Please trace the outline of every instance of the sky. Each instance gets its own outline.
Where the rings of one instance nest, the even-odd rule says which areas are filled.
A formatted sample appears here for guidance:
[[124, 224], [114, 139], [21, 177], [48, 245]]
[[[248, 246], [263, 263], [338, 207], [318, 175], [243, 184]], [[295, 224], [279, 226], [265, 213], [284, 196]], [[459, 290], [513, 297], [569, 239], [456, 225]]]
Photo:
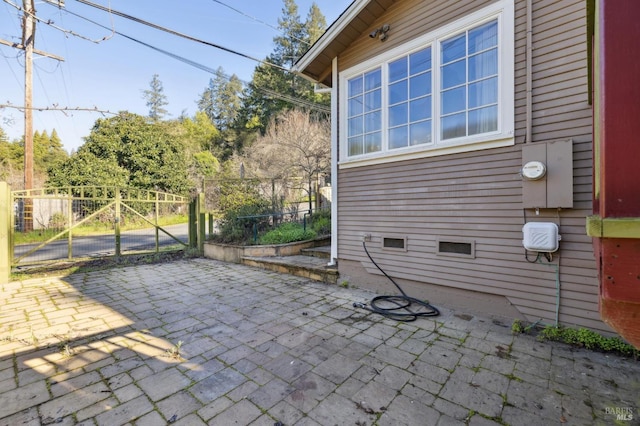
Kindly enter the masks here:
[[[61, 61], [34, 55], [33, 107], [94, 108], [115, 113], [124, 110], [143, 115], [149, 114], [142, 92], [147, 90], [154, 74], [158, 74], [167, 99], [170, 117], [178, 118], [183, 112], [192, 117], [197, 109], [196, 103], [213, 75], [116, 34], [113, 30], [163, 50], [179, 55], [213, 70], [222, 67], [227, 75], [235, 74], [243, 81], [249, 81], [258, 62], [212, 47], [160, 31], [73, 0], [66, 0], [63, 9], [41, 0], [35, 0], [37, 18], [35, 48], [65, 58]], [[179, 2], [174, 0], [92, 0], [92, 2], [257, 59], [263, 59], [273, 51], [278, 18], [282, 16], [283, 0], [191, 0]], [[112, 116], [91, 111], [40, 111], [34, 110], [34, 130], [51, 132], [55, 129], [68, 153], [77, 150], [97, 119]], [[24, 51], [0, 44], [0, 104], [24, 105]], [[13, 5], [22, 6], [22, 0], [1, 0], [0, 5], [0, 39], [21, 43], [21, 12]], [[24, 131], [23, 111], [6, 107], [0, 109], [0, 125], [11, 140], [21, 139]], [[330, 26], [353, 0], [314, 0]], [[301, 21], [305, 21], [313, 0], [296, 0]], [[82, 16], [103, 25], [106, 29], [71, 14]]]

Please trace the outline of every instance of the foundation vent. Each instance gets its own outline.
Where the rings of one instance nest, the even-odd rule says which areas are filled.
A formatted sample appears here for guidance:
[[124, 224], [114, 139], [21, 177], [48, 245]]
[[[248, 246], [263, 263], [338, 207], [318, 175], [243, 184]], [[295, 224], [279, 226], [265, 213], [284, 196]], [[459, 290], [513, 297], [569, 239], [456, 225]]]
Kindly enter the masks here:
[[438, 255], [443, 255], [460, 257], [471, 258], [475, 258], [475, 241], [453, 241], [442, 239], [438, 239], [436, 249]]
[[406, 237], [402, 238], [386, 237], [382, 237], [382, 247], [385, 249], [390, 249], [406, 251], [407, 249], [407, 241]]

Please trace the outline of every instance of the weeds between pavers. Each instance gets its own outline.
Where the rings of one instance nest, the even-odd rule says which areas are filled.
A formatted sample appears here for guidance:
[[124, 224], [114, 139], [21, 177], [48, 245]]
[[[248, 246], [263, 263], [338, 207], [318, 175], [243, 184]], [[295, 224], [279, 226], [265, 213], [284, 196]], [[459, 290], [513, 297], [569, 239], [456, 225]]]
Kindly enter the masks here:
[[172, 359], [181, 361], [185, 359], [182, 357], [180, 352], [183, 341], [178, 341], [178, 343], [166, 350], [165, 355], [166, 356]]
[[511, 329], [513, 334], [528, 334], [532, 331], [536, 333], [538, 341], [553, 341], [562, 342], [577, 347], [582, 347], [587, 349], [616, 354], [632, 358], [636, 360], [640, 359], [640, 350], [627, 343], [618, 337], [607, 337], [588, 329], [582, 328], [577, 329], [568, 327], [548, 325], [541, 328], [537, 327], [538, 322], [527, 325], [520, 320], [516, 319], [513, 323]]

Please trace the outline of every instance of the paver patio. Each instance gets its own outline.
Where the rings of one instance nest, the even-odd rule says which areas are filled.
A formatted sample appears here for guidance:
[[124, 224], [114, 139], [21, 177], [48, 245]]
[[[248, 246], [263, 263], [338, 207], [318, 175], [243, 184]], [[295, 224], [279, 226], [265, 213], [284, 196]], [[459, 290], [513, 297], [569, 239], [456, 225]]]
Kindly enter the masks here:
[[0, 425], [167, 425], [490, 425], [494, 424], [541, 425], [640, 424], [640, 362], [554, 343], [541, 343], [529, 335], [511, 335], [510, 325], [440, 308], [443, 315], [407, 323], [396, 322], [352, 307], [353, 302], [369, 302], [372, 292], [323, 284], [292, 276], [202, 258], [159, 264], [134, 266], [5, 284], [0, 287]]

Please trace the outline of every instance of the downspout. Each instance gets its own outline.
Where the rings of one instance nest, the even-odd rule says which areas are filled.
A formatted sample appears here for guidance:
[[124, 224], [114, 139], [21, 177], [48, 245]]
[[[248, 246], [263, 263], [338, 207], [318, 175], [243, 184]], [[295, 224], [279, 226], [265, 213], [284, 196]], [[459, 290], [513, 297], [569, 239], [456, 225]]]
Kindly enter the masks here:
[[530, 143], [532, 140], [532, 0], [527, 0], [526, 9], [526, 126], [525, 143]]
[[338, 126], [339, 118], [338, 103], [339, 97], [338, 60], [335, 56], [332, 61], [332, 80], [331, 103], [331, 197], [331, 259], [327, 266], [336, 266], [338, 257], [338, 166], [339, 144]]

